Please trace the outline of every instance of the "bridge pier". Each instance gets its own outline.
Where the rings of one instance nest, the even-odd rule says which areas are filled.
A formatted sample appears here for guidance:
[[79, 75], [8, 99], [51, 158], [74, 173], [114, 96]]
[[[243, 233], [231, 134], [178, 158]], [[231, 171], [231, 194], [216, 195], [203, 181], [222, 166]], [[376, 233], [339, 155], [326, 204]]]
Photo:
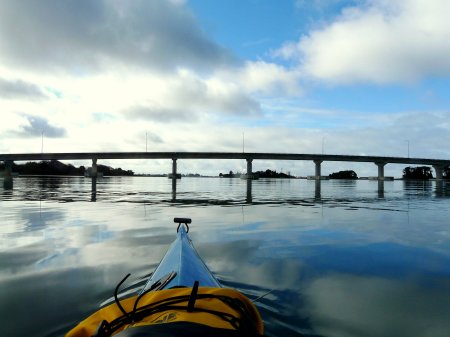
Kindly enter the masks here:
[[252, 170], [252, 163], [253, 159], [246, 159], [247, 165], [247, 170], [245, 175], [240, 177], [243, 179], [251, 179], [255, 178], [256, 179], [253, 175]]
[[378, 168], [378, 180], [384, 180], [384, 166], [387, 164], [384, 162], [375, 162], [375, 166], [376, 164]]
[[320, 180], [321, 178], [321, 163], [324, 161], [320, 160], [314, 160], [315, 168], [315, 179], [316, 179]]
[[4, 175], [7, 176], [12, 176], [12, 171], [13, 161], [9, 160], [5, 160], [7, 161], [4, 161], [5, 166], [5, 170]]
[[95, 202], [96, 200], [96, 187], [98, 172], [97, 162], [97, 158], [92, 158], [91, 175], [91, 201]]
[[12, 171], [13, 161], [9, 160], [5, 160], [7, 161], [4, 161], [5, 167], [3, 183], [3, 188], [7, 190], [9, 190], [13, 188], [13, 180]]
[[91, 177], [97, 177], [98, 175], [97, 158], [93, 158], [92, 161], [91, 173]]
[[177, 158], [172, 158], [172, 171], [168, 176], [169, 179], [181, 179], [181, 174], [178, 174], [177, 171]]
[[432, 165], [433, 169], [434, 167], [435, 173], [435, 178], [439, 180], [442, 180], [443, 178], [443, 172], [444, 166], [440, 165]]

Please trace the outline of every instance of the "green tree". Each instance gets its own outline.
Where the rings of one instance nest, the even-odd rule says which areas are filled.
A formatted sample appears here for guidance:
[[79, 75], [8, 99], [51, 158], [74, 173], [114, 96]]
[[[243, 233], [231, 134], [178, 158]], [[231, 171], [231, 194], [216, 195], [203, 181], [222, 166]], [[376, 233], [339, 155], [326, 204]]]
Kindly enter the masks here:
[[406, 167], [403, 171], [403, 179], [408, 179], [427, 180], [433, 177], [432, 172], [430, 167], [425, 166], [422, 166], [418, 167]]
[[443, 173], [443, 178], [446, 179], [450, 179], [450, 165], [445, 167], [444, 166]]
[[351, 170], [347, 170], [343, 171], [335, 172], [329, 175], [330, 178], [333, 179], [358, 179], [358, 177], [355, 171]]

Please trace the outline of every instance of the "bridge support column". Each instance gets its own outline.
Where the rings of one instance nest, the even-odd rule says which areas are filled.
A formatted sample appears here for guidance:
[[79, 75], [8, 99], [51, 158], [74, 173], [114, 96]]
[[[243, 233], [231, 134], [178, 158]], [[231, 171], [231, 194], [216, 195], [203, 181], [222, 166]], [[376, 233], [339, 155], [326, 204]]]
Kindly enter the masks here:
[[97, 158], [93, 158], [92, 161], [91, 173], [91, 177], [97, 177], [98, 173], [97, 160]]
[[172, 158], [172, 173], [171, 173], [169, 178], [173, 179], [177, 179], [177, 158]]
[[246, 178], [248, 179], [252, 179], [252, 163], [253, 159], [246, 159], [247, 163], [247, 167]]
[[321, 163], [324, 161], [320, 160], [314, 160], [315, 166], [315, 179], [316, 179], [320, 180], [321, 178]]
[[91, 173], [91, 201], [94, 202], [96, 201], [96, 187], [98, 172], [97, 162], [97, 158], [93, 158], [92, 160]]
[[384, 180], [384, 166], [387, 164], [383, 162], [376, 162], [375, 165], [377, 165], [378, 169], [378, 180]]
[[9, 160], [7, 160], [4, 162], [5, 166], [5, 176], [12, 176], [12, 171], [13, 161]]
[[433, 167], [435, 171], [435, 178], [440, 180], [443, 179], [443, 171], [444, 167], [440, 165], [433, 165]]
[[13, 182], [12, 171], [13, 161], [7, 160], [4, 162], [5, 166], [4, 176], [3, 185], [4, 189], [9, 190], [13, 188]]

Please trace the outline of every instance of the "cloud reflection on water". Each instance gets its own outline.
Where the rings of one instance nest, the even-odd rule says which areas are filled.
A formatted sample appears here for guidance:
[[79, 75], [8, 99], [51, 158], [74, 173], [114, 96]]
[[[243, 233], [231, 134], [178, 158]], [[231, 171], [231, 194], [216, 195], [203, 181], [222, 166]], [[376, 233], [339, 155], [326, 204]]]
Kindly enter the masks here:
[[290, 257], [280, 256], [276, 249], [272, 249], [272, 255], [268, 257], [264, 250], [265, 240], [240, 240], [232, 242], [201, 246], [202, 255], [206, 256], [213, 269], [219, 271], [218, 276], [226, 285], [237, 288], [253, 298], [260, 296], [269, 290], [274, 289], [270, 296], [261, 301], [260, 307], [269, 322], [268, 327], [269, 335], [280, 336], [295, 334], [320, 335], [334, 337], [355, 336], [443, 336], [448, 328], [447, 315], [450, 310], [450, 258], [424, 249], [390, 244], [344, 246], [322, 245], [290, 247], [285, 247], [286, 251], [291, 251]]
[[39, 273], [31, 273], [23, 274], [4, 280], [0, 280], [0, 288], [5, 291], [0, 292], [0, 302], [7, 305], [0, 306], [0, 315], [2, 319], [2, 336], [47, 336], [54, 332], [49, 330], [61, 330], [55, 335], [60, 336], [82, 317], [87, 315], [91, 308], [98, 305], [96, 300], [102, 293], [103, 284], [108, 281], [107, 276], [111, 272], [98, 267], [89, 268], [62, 269], [55, 271], [47, 271]]
[[388, 336], [406, 337], [417, 336], [425, 337], [446, 336], [448, 332], [448, 314], [450, 310], [450, 283], [437, 287], [428, 287], [415, 283], [375, 277], [369, 277], [340, 274], [336, 274], [314, 280], [304, 291], [306, 302], [305, 310], [311, 318], [311, 324], [316, 332], [331, 337], [340, 337], [365, 336], [369, 337]]

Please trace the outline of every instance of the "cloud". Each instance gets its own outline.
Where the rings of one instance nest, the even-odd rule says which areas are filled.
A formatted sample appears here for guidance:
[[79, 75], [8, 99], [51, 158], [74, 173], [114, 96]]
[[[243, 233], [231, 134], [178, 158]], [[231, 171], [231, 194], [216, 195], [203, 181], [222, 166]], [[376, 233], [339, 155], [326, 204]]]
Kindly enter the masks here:
[[302, 92], [298, 81], [301, 75], [301, 73], [296, 69], [290, 69], [278, 64], [259, 60], [257, 61], [248, 61], [242, 66], [231, 70], [227, 68], [227, 71], [218, 74], [218, 78], [222, 78], [224, 81], [233, 82], [248, 93], [267, 95], [297, 95]]
[[48, 120], [46, 118], [35, 116], [29, 115], [25, 115], [26, 121], [27, 119], [27, 124], [21, 126], [21, 131], [16, 131], [13, 133], [21, 137], [32, 138], [32, 137], [41, 136], [43, 132], [46, 138], [60, 138], [66, 136], [66, 130], [63, 128], [50, 125]]
[[184, 111], [172, 109], [158, 107], [144, 106], [134, 106], [125, 112], [128, 116], [133, 118], [140, 119], [156, 121], [160, 122], [183, 121], [194, 121], [198, 119], [198, 117], [195, 113], [191, 113]]
[[208, 38], [183, 0], [128, 1], [116, 0], [112, 2], [82, 0], [77, 2], [48, 0], [40, 3], [27, 0], [21, 2], [0, 2], [0, 62], [5, 69], [13, 69], [31, 83], [39, 83], [42, 88], [56, 88], [46, 90], [50, 99], [48, 104], [39, 107], [24, 104], [6, 107], [10, 111], [25, 111], [31, 114], [48, 117], [46, 110], [55, 111], [52, 120], [71, 129], [73, 125], [79, 126], [89, 120], [108, 123], [115, 118], [128, 118], [165, 123], [195, 121], [224, 116], [228, 118], [261, 116], [260, 97], [264, 95], [295, 95], [301, 92], [297, 84], [298, 72], [273, 63], [263, 61], [249, 62], [238, 62], [230, 53]]
[[229, 115], [235, 115], [246, 116], [258, 114], [261, 110], [258, 102], [250, 96], [250, 93], [242, 89], [237, 82], [223, 80], [219, 77], [215, 76], [204, 79], [191, 72], [184, 71], [179, 73], [179, 77], [172, 84], [168, 93], [166, 101], [171, 102], [178, 102], [184, 110], [199, 111], [207, 114], [212, 113], [223, 113]]
[[32, 100], [37, 99], [42, 99], [48, 97], [44, 93], [39, 87], [34, 84], [30, 83], [20, 80], [8, 80], [0, 77], [0, 97], [8, 99], [28, 99]]
[[450, 11], [450, 2], [443, 0], [371, 0], [363, 6], [346, 8], [336, 20], [303, 36], [296, 42], [287, 43], [275, 52], [276, 56], [296, 61], [304, 74], [316, 79], [336, 83], [370, 82], [379, 84], [392, 83], [410, 83], [431, 76], [448, 76], [450, 72], [450, 21], [447, 16]]
[[97, 1], [83, 0], [76, 1], [64, 0], [48, 0], [40, 2], [26, 0], [18, 2], [0, 1], [0, 54], [4, 62], [41, 71], [52, 69], [83, 75], [109, 65], [111, 61], [128, 66], [136, 66], [159, 71], [171, 71], [180, 67], [195, 68], [201, 71], [209, 71], [214, 67], [232, 63], [234, 59], [231, 54], [209, 39], [199, 26], [191, 12], [184, 6], [182, 1], [167, 1], [163, 0], [145, 1], [112, 1], [101, 0]]
[[214, 118], [220, 115], [231, 116], [243, 116], [250, 117], [259, 115], [261, 111], [260, 103], [252, 97], [250, 92], [240, 86], [240, 82], [215, 76], [204, 78], [191, 71], [183, 70], [169, 77], [165, 75], [164, 79], [152, 78], [152, 82], [144, 81], [149, 85], [143, 84], [145, 92], [135, 98], [135, 102], [128, 107], [123, 109], [125, 116], [136, 118], [163, 122], [186, 121], [196, 121], [207, 118]]

